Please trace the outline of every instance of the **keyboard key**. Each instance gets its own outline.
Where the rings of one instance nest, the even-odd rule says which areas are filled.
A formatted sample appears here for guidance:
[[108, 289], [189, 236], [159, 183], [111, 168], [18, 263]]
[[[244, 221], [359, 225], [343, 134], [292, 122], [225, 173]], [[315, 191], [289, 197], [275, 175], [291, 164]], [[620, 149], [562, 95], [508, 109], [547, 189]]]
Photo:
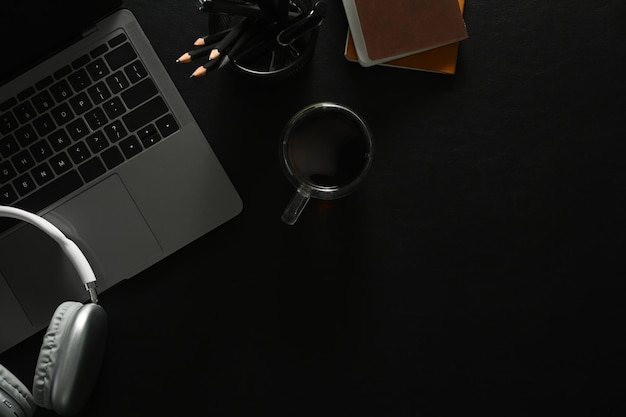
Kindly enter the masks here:
[[32, 126], [29, 124], [23, 126], [15, 131], [14, 135], [18, 142], [22, 147], [26, 147], [33, 143], [37, 138], [37, 136]]
[[89, 95], [92, 100], [96, 105], [111, 97], [111, 93], [105, 85], [104, 82], [99, 82], [87, 90]]
[[136, 136], [134, 135], [130, 137], [121, 141], [119, 145], [126, 158], [129, 159], [134, 156], [141, 152], [143, 149]]
[[126, 109], [119, 97], [114, 97], [102, 105], [105, 112], [109, 119], [114, 119], [126, 112]]
[[127, 107], [127, 108], [132, 109], [138, 105], [146, 101], [150, 98], [154, 96], [158, 91], [154, 83], [151, 79], [145, 79], [121, 94], [123, 100]]
[[16, 173], [13, 167], [9, 161], [7, 160], [8, 161], [4, 161], [0, 162], [0, 184], [6, 183], [16, 175]]
[[67, 150], [70, 157], [75, 164], [81, 163], [87, 160], [91, 155], [87, 147], [84, 142], [79, 142], [74, 144]]
[[56, 174], [60, 175], [67, 171], [73, 167], [73, 163], [72, 162], [65, 152], [61, 152], [50, 159], [50, 163]]
[[48, 86], [52, 84], [54, 80], [53, 80], [52, 76], [46, 76], [35, 84], [35, 86], [37, 90], [41, 90]]
[[87, 112], [84, 116], [87, 123], [92, 130], [96, 130], [100, 128], [106, 124], [108, 120], [104, 112], [101, 108], [97, 107]]
[[69, 84], [64, 78], [50, 87], [50, 91], [57, 103], [59, 103], [70, 97], [73, 93]]
[[5, 135], [17, 128], [18, 124], [17, 120], [14, 115], [10, 112], [6, 112], [0, 116], [0, 133]]
[[126, 77], [121, 71], [117, 71], [106, 79], [107, 85], [112, 93], [112, 94], [116, 94], [125, 89], [131, 84]]
[[122, 118], [129, 131], [133, 132], [151, 122], [168, 111], [168, 109], [162, 97], [157, 96], [124, 116]]
[[34, 118], [37, 114], [34, 108], [30, 102], [23, 102], [14, 107], [13, 111], [16, 117], [20, 123], [25, 123], [29, 121]]
[[47, 139], [55, 151], [59, 151], [70, 145], [71, 141], [67, 133], [64, 129], [60, 129], [49, 135]]
[[13, 185], [20, 196], [24, 196], [32, 191], [36, 190], [36, 184], [32, 178], [28, 173], [25, 173], [13, 181]]
[[81, 68], [68, 76], [68, 80], [75, 91], [79, 91], [89, 86], [92, 82], [87, 73], [85, 69]]
[[124, 157], [121, 152], [116, 146], [112, 146], [102, 152], [101, 157], [107, 168], [111, 169], [120, 164], [124, 161]]
[[41, 139], [31, 146], [29, 149], [31, 153], [37, 162], [40, 162], [48, 158], [53, 155], [53, 150], [45, 139]]
[[8, 99], [1, 102], [0, 103], [0, 111], [3, 112], [7, 111], [17, 104], [17, 101], [15, 97], [12, 97]]
[[146, 69], [139, 60], [138, 60], [128, 65], [123, 69], [131, 83], [135, 83], [143, 79], [148, 76]]
[[34, 87], [31, 86], [20, 92], [17, 96], [18, 101], [22, 101], [27, 99], [29, 97], [35, 93], [35, 91]]
[[120, 120], [115, 120], [104, 128], [104, 131], [108, 138], [110, 142], [114, 143], [123, 138], [128, 134], [123, 124]]
[[146, 149], [160, 141], [161, 139], [160, 135], [157, 133], [153, 134], [153, 135], [141, 138], [141, 142], [144, 147]]
[[65, 66], [54, 72], [53, 77], [58, 80], [63, 78], [67, 76], [70, 72], [71, 74], [72, 68], [68, 65]]
[[[0, 204], [5, 205], [9, 205], [18, 199], [18, 195], [17, 194], [11, 185], [7, 184], [8, 185], [0, 186]], [[1, 228], [0, 228], [1, 231], [3, 229]]]
[[53, 172], [48, 164], [44, 162], [32, 170], [30, 171], [38, 185], [43, 185], [52, 180], [55, 176]]
[[129, 43], [125, 43], [112, 51], [104, 55], [107, 62], [112, 70], [116, 70], [133, 60], [137, 57], [136, 53], [132, 47]]
[[85, 54], [84, 54], [73, 61], [71, 65], [72, 65], [72, 68], [76, 69], [81, 67], [83, 66], [90, 61], [90, 59], [89, 55]]
[[71, 98], [69, 102], [75, 114], [81, 114], [93, 107], [92, 103], [85, 92], [82, 92], [77, 95]]
[[70, 107], [67, 103], [62, 103], [50, 111], [54, 119], [59, 126], [63, 125], [74, 118], [74, 114]]
[[45, 113], [33, 121], [33, 125], [36, 130], [38, 135], [41, 137], [46, 135], [53, 131], [56, 127], [55, 123], [49, 113]]
[[13, 154], [19, 150], [18, 144], [14, 137], [15, 136], [10, 135], [1, 139], [0, 140], [0, 155], [6, 158]]
[[86, 162], [79, 166], [78, 169], [84, 180], [87, 182], [91, 181], [106, 172], [106, 168], [102, 162], [98, 157], [95, 157], [90, 159]]
[[93, 154], [97, 153], [109, 146], [109, 144], [103, 132], [102, 131], [98, 131], [87, 137], [85, 140], [90, 149]]
[[150, 124], [137, 131], [137, 136], [138, 136], [140, 140], [142, 140], [157, 133], [156, 127], [152, 124]]
[[109, 70], [105, 63], [103, 59], [97, 59], [86, 66], [86, 69], [93, 80], [96, 81], [100, 79], [109, 74]]
[[147, 148], [153, 145], [159, 141], [161, 137], [156, 128], [153, 124], [150, 124], [145, 127], [141, 129], [137, 132], [137, 136], [138, 136], [144, 148]]
[[126, 41], [127, 38], [125, 34], [124, 33], [120, 33], [122, 34], [117, 35], [108, 42], [109, 46], [112, 48], [113, 48], [119, 45], [125, 41]]
[[75, 141], [86, 136], [90, 131], [85, 121], [81, 117], [69, 123], [66, 127], [69, 134], [71, 138]]
[[29, 152], [25, 149], [15, 154], [11, 159], [11, 161], [18, 172], [22, 173], [34, 166], [35, 162]]
[[177, 131], [179, 127], [172, 114], [167, 114], [156, 122], [157, 127], [162, 136], [162, 137], [166, 137]]
[[107, 44], [102, 44], [90, 51], [90, 55], [93, 59], [94, 58], [103, 54], [108, 50], [108, 48]]
[[54, 106], [54, 102], [52, 97], [50, 93], [46, 90], [45, 90], [36, 94], [31, 100], [34, 106], [39, 113], [42, 113], [50, 109]]

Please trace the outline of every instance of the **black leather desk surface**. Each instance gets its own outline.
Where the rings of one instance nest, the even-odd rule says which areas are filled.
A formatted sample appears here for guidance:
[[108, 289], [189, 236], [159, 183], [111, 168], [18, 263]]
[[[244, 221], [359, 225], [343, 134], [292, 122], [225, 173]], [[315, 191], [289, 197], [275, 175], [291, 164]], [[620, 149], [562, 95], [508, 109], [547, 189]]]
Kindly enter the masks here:
[[[626, 62], [626, 4], [621, 0], [539, 1], [466, 1], [465, 18], [470, 36], [460, 47], [456, 76], [380, 67], [363, 68], [343, 58], [347, 22], [340, 0], [328, 0], [329, 9], [312, 62], [305, 70], [280, 83], [259, 83], [224, 69], [197, 80], [187, 78], [195, 66], [173, 62], [205, 30], [206, 17], [197, 11], [194, 0], [127, 0], [242, 196], [244, 209], [240, 216], [131, 280], [101, 295], [110, 318], [110, 341], [98, 385], [82, 416], [454, 416], [472, 414], [507, 416], [567, 415], [586, 416], [624, 416], [624, 257]], [[279, 216], [294, 190], [281, 172], [278, 157], [279, 133], [289, 117], [306, 104], [329, 100], [349, 105], [369, 120], [378, 144], [376, 159], [364, 186], [347, 198], [330, 203], [311, 203], [295, 226], [283, 225]], [[0, 357], [2, 363], [29, 382], [32, 377], [41, 340], [36, 336]]]

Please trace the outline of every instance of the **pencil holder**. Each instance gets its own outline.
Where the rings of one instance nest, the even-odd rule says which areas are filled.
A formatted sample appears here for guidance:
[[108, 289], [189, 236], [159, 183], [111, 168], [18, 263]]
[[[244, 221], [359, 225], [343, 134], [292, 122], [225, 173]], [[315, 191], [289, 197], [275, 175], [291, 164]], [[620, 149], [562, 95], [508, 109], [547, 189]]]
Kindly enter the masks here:
[[211, 37], [237, 29], [241, 31], [238, 41], [234, 43], [226, 65], [239, 73], [259, 79], [272, 80], [279, 80], [294, 74], [305, 66], [313, 55], [320, 27], [326, 13], [326, 3], [322, 0], [258, 0], [254, 1], [232, 0], [199, 0], [200, 9], [208, 15], [208, 32]]

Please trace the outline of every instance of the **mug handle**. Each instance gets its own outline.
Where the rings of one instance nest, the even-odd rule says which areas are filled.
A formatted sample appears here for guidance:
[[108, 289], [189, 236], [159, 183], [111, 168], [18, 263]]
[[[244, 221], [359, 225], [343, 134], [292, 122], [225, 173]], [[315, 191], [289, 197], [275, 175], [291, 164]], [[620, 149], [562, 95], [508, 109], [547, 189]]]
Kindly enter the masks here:
[[286, 224], [291, 225], [295, 224], [303, 210], [306, 206], [310, 198], [310, 194], [299, 188], [296, 193], [295, 192], [290, 201], [284, 210], [281, 218]]

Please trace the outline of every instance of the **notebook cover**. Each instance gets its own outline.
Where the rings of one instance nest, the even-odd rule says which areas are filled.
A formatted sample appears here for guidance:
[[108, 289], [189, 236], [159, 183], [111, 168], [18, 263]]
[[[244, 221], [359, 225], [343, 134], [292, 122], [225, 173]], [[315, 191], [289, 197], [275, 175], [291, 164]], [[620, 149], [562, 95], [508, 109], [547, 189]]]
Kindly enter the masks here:
[[[415, 54], [378, 64], [378, 65], [425, 71], [448, 74], [454, 74], [456, 70], [456, 66], [459, 46], [459, 42], [453, 43]], [[344, 53], [346, 59], [352, 62], [358, 62], [358, 57], [351, 32], [352, 31], [348, 30], [346, 45]], [[464, 9], [465, 0], [457, 0], [462, 13]]]
[[458, 0], [343, 0], [344, 7], [360, 65], [369, 66], [403, 57], [464, 40], [468, 35], [462, 15], [458, 5]]

